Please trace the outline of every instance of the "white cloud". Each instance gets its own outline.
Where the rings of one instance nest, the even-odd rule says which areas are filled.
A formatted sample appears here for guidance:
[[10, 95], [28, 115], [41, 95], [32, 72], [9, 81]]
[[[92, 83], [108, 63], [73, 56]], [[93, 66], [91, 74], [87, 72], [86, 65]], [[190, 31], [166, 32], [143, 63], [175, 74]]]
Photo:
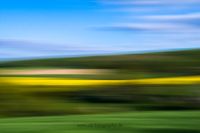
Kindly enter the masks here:
[[193, 13], [189, 14], [182, 14], [174, 15], [176, 14], [170, 15], [159, 15], [145, 16], [140, 17], [145, 19], [160, 20], [193, 20], [200, 19], [200, 13]]
[[174, 4], [189, 4], [200, 3], [200, 1], [198, 0], [101, 0], [101, 2], [108, 4], [123, 5], [159, 5]]
[[153, 31], [170, 32], [197, 32], [198, 30], [194, 27], [187, 25], [174, 24], [166, 23], [126, 23], [122, 24], [118, 24], [110, 26], [111, 29], [116, 30], [138, 31]]
[[[110, 4], [119, 5], [117, 6], [110, 6], [110, 8], [119, 9], [121, 9], [121, 11], [126, 11], [126, 19], [122, 18], [120, 20], [125, 22], [125, 24], [113, 25], [111, 29], [131, 30], [146, 31], [166, 31], [177, 32], [181, 31], [195, 32], [199, 30], [197, 21], [200, 19], [200, 13], [197, 9], [196, 7], [199, 3], [200, 5], [200, 0], [100, 0], [102, 1], [106, 4]], [[188, 12], [185, 12], [185, 14], [182, 10], [184, 9]], [[193, 21], [187, 21], [189, 20], [195, 20]], [[120, 23], [118, 22], [113, 22], [116, 23]]]
[[123, 47], [118, 47], [114, 48], [111, 46], [90, 46], [79, 46], [75, 45], [57, 44], [41, 43], [25, 41], [9, 40], [1, 40], [0, 38], [0, 55], [1, 53], [0, 62], [2, 59], [21, 58], [31, 58], [59, 56], [76, 56], [92, 54], [100, 54], [118, 52], [120, 51], [123, 52], [131, 50]]

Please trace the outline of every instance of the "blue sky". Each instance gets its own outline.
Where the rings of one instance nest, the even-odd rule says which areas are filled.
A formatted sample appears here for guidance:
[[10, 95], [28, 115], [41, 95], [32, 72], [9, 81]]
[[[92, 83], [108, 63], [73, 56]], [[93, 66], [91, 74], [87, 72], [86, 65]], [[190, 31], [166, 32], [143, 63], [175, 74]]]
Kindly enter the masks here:
[[49, 57], [60, 56], [75, 56], [93, 54], [121, 53], [142, 51], [163, 50], [186, 48], [200, 48], [200, 0], [117, 0], [1, 0], [0, 3], [0, 59], [23, 58]]

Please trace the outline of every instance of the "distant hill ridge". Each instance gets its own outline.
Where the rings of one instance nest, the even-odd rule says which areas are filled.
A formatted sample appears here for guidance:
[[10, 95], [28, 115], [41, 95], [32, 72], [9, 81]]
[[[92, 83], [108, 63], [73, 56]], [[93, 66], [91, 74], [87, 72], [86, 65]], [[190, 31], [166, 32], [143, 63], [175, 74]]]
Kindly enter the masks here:
[[173, 51], [138, 54], [126, 54], [122, 55], [94, 56], [83, 57], [63, 58], [40, 59], [39, 59], [19, 61], [5, 62], [0, 63], [0, 68], [17, 68], [22, 67], [22, 68], [26, 67], [27, 68], [42, 67], [47, 68], [45, 67], [58, 68], [82, 68], [109, 69], [114, 69], [125, 70], [138, 71], [156, 73], [175, 73], [183, 75], [186, 74], [192, 75], [195, 74], [200, 74], [200, 49], [195, 49], [193, 50]]

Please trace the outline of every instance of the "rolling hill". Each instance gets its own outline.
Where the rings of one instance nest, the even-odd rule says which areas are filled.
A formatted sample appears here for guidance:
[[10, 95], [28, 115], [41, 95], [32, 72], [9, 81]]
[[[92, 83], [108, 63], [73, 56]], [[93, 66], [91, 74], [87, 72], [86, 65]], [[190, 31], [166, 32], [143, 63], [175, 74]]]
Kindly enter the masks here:
[[0, 64], [0, 68], [42, 68], [84, 68], [107, 69], [111, 69], [123, 71], [134, 72], [141, 72], [145, 73], [156, 74], [189, 75], [196, 75], [200, 74], [200, 67], [199, 69], [200, 61], [200, 49], [196, 49], [194, 50], [173, 51], [163, 52], [148, 53], [140, 54], [131, 54], [119, 55], [97, 56], [85, 57], [63, 58], [40, 59], [28, 60], [19, 61], [5, 62], [1, 62]]

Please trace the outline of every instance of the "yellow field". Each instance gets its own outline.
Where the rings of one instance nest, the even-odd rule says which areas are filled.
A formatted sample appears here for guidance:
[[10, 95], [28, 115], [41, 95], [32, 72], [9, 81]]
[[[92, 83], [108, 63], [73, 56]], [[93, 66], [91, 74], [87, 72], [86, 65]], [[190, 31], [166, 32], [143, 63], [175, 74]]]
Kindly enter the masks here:
[[188, 76], [186, 77], [181, 77], [163, 78], [159, 78], [143, 79], [125, 80], [97, 80], [73, 79], [55, 78], [40, 78], [22, 77], [1, 77], [0, 79], [0, 83], [5, 83], [13, 85], [17, 85], [34, 86], [42, 85], [43, 86], [81, 86], [100, 85], [124, 85], [122, 84], [130, 85], [134, 84], [143, 85], [179, 85], [184, 84], [182, 85], [189, 84], [200, 84], [200, 76]]

